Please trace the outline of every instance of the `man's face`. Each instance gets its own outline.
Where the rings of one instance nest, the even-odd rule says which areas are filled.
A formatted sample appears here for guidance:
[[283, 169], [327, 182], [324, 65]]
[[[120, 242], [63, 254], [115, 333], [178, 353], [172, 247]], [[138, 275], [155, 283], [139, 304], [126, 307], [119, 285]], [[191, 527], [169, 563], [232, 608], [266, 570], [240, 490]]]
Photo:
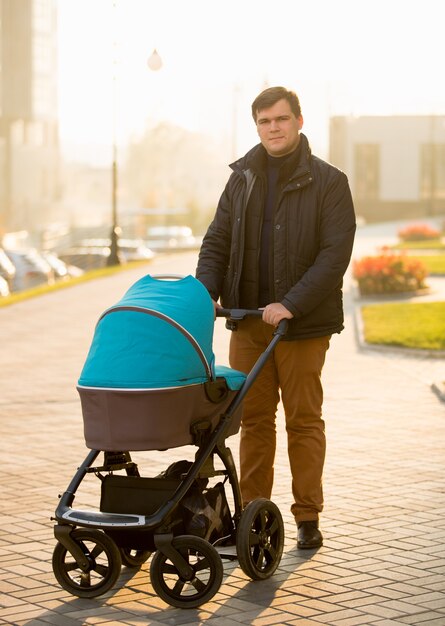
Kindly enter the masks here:
[[256, 121], [257, 131], [262, 144], [270, 156], [276, 157], [283, 156], [290, 153], [295, 150], [299, 142], [299, 133], [303, 124], [303, 119], [301, 115], [297, 118], [291, 110], [290, 105], [284, 98], [269, 108], [257, 111], [257, 117]]

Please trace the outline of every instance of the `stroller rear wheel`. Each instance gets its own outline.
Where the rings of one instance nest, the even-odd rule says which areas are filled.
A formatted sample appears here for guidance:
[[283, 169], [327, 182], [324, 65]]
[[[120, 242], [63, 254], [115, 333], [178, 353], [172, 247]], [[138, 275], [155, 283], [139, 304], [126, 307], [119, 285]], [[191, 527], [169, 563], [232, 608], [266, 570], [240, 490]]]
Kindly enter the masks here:
[[147, 550], [137, 549], [133, 549], [125, 547], [119, 547], [122, 563], [123, 565], [130, 568], [138, 568], [146, 562], [150, 556], [151, 552]]
[[57, 580], [64, 589], [72, 594], [82, 598], [93, 598], [105, 593], [114, 585], [120, 573], [122, 564], [119, 550], [113, 540], [102, 532], [94, 529], [78, 529], [72, 530], [71, 537], [79, 545], [89, 561], [89, 567], [85, 570], [81, 568], [68, 550], [59, 541], [56, 545], [53, 553], [52, 564], [54, 573]]
[[200, 537], [189, 535], [176, 536], [172, 541], [172, 547], [177, 550], [191, 569], [189, 576], [182, 576], [170, 558], [158, 549], [154, 554], [150, 566], [150, 574], [153, 587], [158, 596], [172, 606], [179, 608], [195, 608], [210, 600], [220, 588], [223, 576], [223, 566], [221, 558], [215, 548], [209, 543]]
[[251, 501], [242, 512], [239, 523], [237, 527], [236, 542], [238, 561], [244, 573], [254, 580], [261, 580], [269, 578], [275, 571], [281, 559], [284, 543], [284, 526], [281, 514], [277, 506], [271, 501], [264, 498], [260, 498]]

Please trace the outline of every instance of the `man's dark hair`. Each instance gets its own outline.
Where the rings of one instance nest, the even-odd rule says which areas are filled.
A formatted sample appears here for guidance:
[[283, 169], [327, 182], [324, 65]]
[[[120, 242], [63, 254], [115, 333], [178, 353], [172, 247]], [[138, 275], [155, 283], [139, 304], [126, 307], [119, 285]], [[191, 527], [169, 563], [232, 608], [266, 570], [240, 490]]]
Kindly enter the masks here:
[[295, 92], [289, 90], [280, 86], [268, 88], [261, 92], [255, 99], [252, 104], [252, 115], [255, 122], [257, 121], [257, 117], [258, 111], [269, 108], [280, 100], [285, 99], [289, 104], [293, 113], [298, 118], [301, 114], [301, 109], [299, 99]]

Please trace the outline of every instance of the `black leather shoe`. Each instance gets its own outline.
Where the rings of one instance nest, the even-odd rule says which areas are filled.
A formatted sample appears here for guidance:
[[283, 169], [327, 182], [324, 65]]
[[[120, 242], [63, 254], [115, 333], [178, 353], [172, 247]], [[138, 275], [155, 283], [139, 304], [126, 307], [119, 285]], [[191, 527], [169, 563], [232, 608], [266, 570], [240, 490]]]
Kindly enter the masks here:
[[321, 547], [323, 544], [323, 537], [318, 527], [318, 521], [302, 521], [297, 524], [298, 530], [297, 548], [302, 549], [313, 549]]

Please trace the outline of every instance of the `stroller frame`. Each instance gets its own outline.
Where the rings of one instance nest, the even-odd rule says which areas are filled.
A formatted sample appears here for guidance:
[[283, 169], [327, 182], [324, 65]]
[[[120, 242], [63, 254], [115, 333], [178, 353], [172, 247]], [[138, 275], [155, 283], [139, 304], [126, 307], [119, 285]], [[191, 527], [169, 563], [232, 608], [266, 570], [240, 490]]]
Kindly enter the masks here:
[[[254, 580], [268, 579], [274, 573], [280, 563], [284, 542], [284, 526], [280, 511], [272, 501], [262, 498], [251, 501], [247, 506], [243, 506], [236, 468], [232, 454], [225, 441], [234, 414], [240, 407], [246, 395], [277, 344], [287, 332], [287, 320], [282, 320], [275, 330], [272, 340], [257, 361], [213, 430], [204, 422], [195, 428], [193, 444], [198, 447], [193, 461], [177, 486], [164, 503], [151, 514], [107, 512], [72, 508], [76, 493], [86, 475], [92, 473], [102, 478], [101, 471], [110, 474], [122, 470], [129, 476], [140, 477], [138, 466], [132, 459], [129, 451], [104, 451], [104, 463], [95, 465], [101, 450], [92, 449], [78, 468], [66, 490], [61, 496], [54, 516], [54, 534], [57, 541], [52, 562], [55, 577], [64, 589], [80, 597], [93, 598], [103, 594], [112, 588], [120, 574], [122, 564], [128, 567], [140, 567], [154, 551], [150, 566], [150, 575], [153, 588], [166, 603], [179, 608], [195, 608], [210, 600], [220, 587], [223, 576], [222, 559], [237, 560], [245, 574]], [[221, 537], [212, 543], [198, 536], [190, 534], [176, 534], [172, 520], [182, 501], [199, 478], [211, 478], [224, 475], [224, 482], [229, 481], [233, 496], [232, 530], [229, 537]], [[248, 316], [260, 316], [263, 312], [256, 310], [217, 309], [217, 317], [225, 317], [227, 327], [233, 329], [237, 322]], [[135, 532], [142, 537], [144, 546], [131, 549], [113, 537]], [[221, 460], [224, 469], [216, 470], [213, 463], [215, 454]]]

